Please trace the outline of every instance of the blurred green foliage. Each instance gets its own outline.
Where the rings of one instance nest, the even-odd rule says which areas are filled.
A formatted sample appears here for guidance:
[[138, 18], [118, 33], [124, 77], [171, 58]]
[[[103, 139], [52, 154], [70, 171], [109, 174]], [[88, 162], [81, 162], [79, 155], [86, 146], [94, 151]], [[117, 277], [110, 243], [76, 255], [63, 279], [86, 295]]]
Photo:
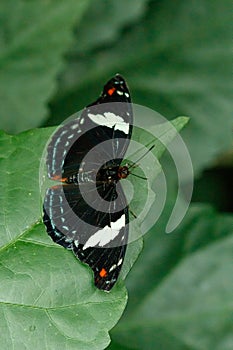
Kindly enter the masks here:
[[[232, 81], [231, 72], [232, 8], [230, 0], [162, 1], [135, 0], [59, 1], [52, 0], [32, 2], [23, 0], [2, 0], [0, 12], [1, 27], [0, 32], [0, 104], [0, 128], [10, 133], [59, 124], [63, 120], [95, 99], [105, 81], [118, 71], [125, 77], [131, 90], [133, 102], [150, 107], [170, 119], [180, 115], [188, 115], [191, 121], [181, 134], [190, 152], [196, 177], [193, 200], [188, 213], [181, 225], [171, 235], [164, 235], [165, 228], [174, 200], [176, 171], [168, 155], [162, 163], [168, 182], [168, 198], [166, 207], [161, 218], [145, 237], [144, 249], [126, 280], [129, 298], [123, 317], [109, 335], [113, 340], [108, 349], [137, 350], [193, 350], [200, 349], [233, 350], [232, 293], [232, 241], [233, 237], [232, 176], [233, 161], [232, 142], [233, 119], [232, 114]], [[36, 244], [42, 239], [42, 244], [51, 245], [41, 225], [36, 223], [40, 216], [39, 206], [38, 179], [31, 176], [30, 168], [37, 174], [42, 150], [51, 132], [50, 127], [10, 137], [2, 132], [0, 142], [1, 181], [1, 245], [9, 244], [8, 254], [12, 257], [10, 267], [6, 255], [1, 260], [4, 267], [1, 277], [1, 289], [10, 295], [11, 286], [20, 290], [31, 279], [32, 270], [14, 271], [17, 261], [14, 251], [25, 261], [38, 258], [32, 250], [27, 253], [27, 239]], [[93, 327], [89, 346], [86, 340], [77, 347], [75, 330], [71, 326], [80, 309], [71, 310], [52, 317], [47, 333], [43, 333], [45, 328], [35, 328], [37, 316], [42, 324], [45, 320], [36, 313], [31, 325], [33, 348], [40, 349], [41, 338], [46, 339], [49, 349], [57, 348], [60, 341], [68, 349], [104, 349], [109, 342], [108, 331], [118, 320], [126, 302], [125, 290], [119, 287], [117, 300], [103, 301], [106, 296], [99, 296], [96, 308], [88, 310], [87, 314], [98, 322], [97, 315], [101, 315], [100, 328]], [[1, 349], [25, 349], [29, 338], [25, 338], [25, 320], [21, 319], [22, 326], [17, 332], [17, 340], [14, 333], [10, 333], [18, 320], [14, 312], [16, 305], [12, 304], [8, 314], [2, 301], [1, 316], [3, 323]], [[70, 266], [78, 265], [65, 250], [54, 248], [54, 256]], [[81, 301], [82, 295], [76, 289], [72, 296], [76, 308], [83, 306], [82, 314], [86, 316], [86, 299]], [[88, 324], [83, 323], [81, 337], [88, 337]], [[65, 294], [57, 296], [58, 305], [66, 305]], [[66, 273], [59, 269], [61, 284], [67, 279]], [[91, 276], [88, 271], [84, 285], [91, 285]], [[31, 239], [18, 238], [27, 231]], [[34, 302], [47, 297], [46, 290]], [[40, 259], [49, 258], [45, 250]], [[24, 278], [17, 287], [18, 275]], [[184, 190], [189, 180], [185, 177]], [[28, 290], [27, 296], [34, 297]], [[5, 220], [12, 215], [12, 221]], [[35, 289], [38, 281], [33, 281]], [[107, 321], [103, 324], [104, 314]], [[74, 283], [77, 276], [72, 276]], [[57, 293], [57, 289], [49, 291]]]

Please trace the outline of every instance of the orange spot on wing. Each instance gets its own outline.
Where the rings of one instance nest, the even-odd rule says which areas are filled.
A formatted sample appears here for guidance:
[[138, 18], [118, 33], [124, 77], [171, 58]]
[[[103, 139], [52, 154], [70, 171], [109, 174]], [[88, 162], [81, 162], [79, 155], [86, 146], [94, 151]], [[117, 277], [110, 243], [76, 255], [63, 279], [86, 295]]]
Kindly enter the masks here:
[[51, 189], [56, 190], [56, 189], [60, 189], [61, 185], [54, 185], [56, 186], [52, 186]]
[[99, 273], [100, 277], [102, 277], [102, 278], [107, 276], [107, 272], [103, 267]]
[[50, 178], [55, 181], [60, 181], [61, 179], [62, 178], [58, 175], [54, 175]]
[[51, 177], [52, 180], [57, 181], [66, 182], [67, 180], [67, 178], [61, 178], [61, 176], [57, 175], [55, 175]]
[[110, 95], [110, 96], [115, 92], [116, 88], [113, 87], [111, 88], [107, 91], [108, 95]]

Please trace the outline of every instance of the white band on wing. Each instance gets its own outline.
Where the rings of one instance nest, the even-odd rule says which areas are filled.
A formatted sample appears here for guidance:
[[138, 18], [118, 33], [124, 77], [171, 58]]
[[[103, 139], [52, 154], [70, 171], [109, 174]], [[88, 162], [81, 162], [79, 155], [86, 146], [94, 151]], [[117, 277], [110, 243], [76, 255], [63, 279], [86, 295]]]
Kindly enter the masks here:
[[83, 247], [83, 251], [89, 247], [94, 247], [98, 246], [103, 247], [111, 241], [118, 235], [120, 231], [125, 225], [126, 219], [125, 214], [124, 214], [115, 222], [111, 222], [111, 227], [107, 226], [97, 231], [94, 235], [89, 238]]
[[126, 123], [123, 118], [111, 112], [106, 112], [102, 114], [94, 114], [88, 113], [88, 117], [95, 123], [99, 125], [110, 127], [110, 128], [115, 127], [115, 130], [119, 130], [125, 132], [123, 133], [128, 134], [129, 132], [129, 123]]

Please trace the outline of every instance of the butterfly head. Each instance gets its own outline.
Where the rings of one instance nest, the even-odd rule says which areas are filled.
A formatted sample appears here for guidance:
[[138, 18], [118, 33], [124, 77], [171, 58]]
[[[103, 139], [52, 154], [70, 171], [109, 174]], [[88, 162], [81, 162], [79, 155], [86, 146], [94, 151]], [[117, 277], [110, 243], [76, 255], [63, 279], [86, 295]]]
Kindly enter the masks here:
[[127, 165], [125, 166], [120, 166], [118, 169], [118, 177], [119, 179], [123, 179], [127, 178], [130, 173], [128, 166]]

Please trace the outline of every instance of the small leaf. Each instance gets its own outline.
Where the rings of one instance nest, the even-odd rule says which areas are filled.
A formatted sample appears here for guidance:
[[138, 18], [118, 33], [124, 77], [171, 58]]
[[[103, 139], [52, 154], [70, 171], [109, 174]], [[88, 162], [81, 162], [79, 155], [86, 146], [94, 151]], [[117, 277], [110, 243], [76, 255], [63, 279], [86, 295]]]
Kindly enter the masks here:
[[[133, 185], [134, 191], [133, 199], [130, 202], [130, 208], [137, 218], [137, 220], [131, 222], [130, 231], [133, 237], [141, 237], [142, 233], [141, 226], [148, 220], [147, 215], [155, 200], [156, 193], [152, 189], [156, 178], [157, 178], [161, 171], [161, 166], [158, 161], [170, 144], [177, 136], [179, 131], [180, 131], [185, 127], [189, 120], [187, 117], [177, 117], [176, 119], [158, 124], [150, 126], [150, 132], [142, 128], [134, 127], [133, 132], [132, 139], [142, 145], [136, 152], [134, 143], [129, 146], [124, 163], [132, 164], [132, 158], [135, 162], [142, 157], [138, 165], [132, 173], [133, 175], [146, 176], [146, 180], [131, 176], [129, 182]], [[126, 195], [130, 192], [130, 188], [128, 188], [129, 183], [122, 182]], [[152, 146], [154, 146], [150, 156], [145, 154]]]

